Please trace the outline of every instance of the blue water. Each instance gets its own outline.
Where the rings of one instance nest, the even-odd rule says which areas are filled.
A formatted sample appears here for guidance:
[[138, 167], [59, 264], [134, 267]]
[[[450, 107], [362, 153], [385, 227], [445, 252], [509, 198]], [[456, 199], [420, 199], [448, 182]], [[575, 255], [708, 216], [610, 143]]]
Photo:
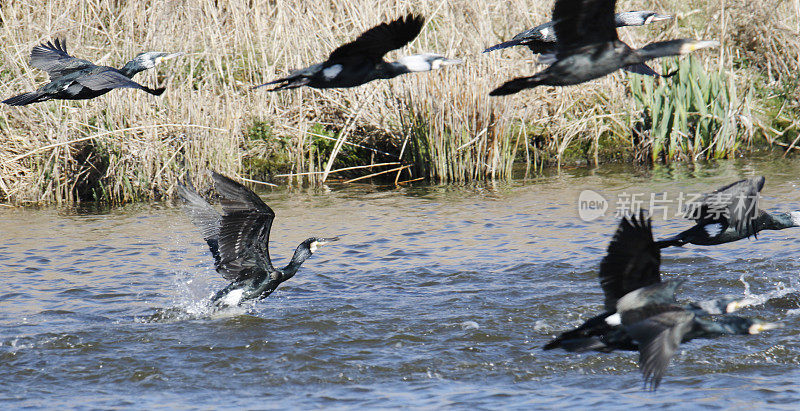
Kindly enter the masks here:
[[[642, 170], [617, 166], [563, 171], [540, 179], [495, 185], [422, 187], [394, 190], [368, 186], [261, 193], [277, 214], [271, 242], [272, 257], [284, 263], [297, 243], [310, 236], [344, 235], [341, 242], [321, 248], [294, 277], [266, 300], [240, 308], [213, 312], [205, 305], [209, 295], [226, 284], [214, 271], [204, 242], [177, 205], [165, 204], [135, 205], [109, 209], [0, 209], [0, 408], [383, 408], [618, 408], [622, 407], [795, 408], [800, 396], [800, 291], [800, 228], [764, 233], [757, 239], [715, 247], [688, 246], [663, 252], [662, 271], [666, 278], [687, 278], [679, 298], [696, 300], [726, 295], [752, 296], [759, 302], [740, 314], [784, 323], [786, 327], [757, 335], [698, 340], [681, 346], [657, 392], [643, 391], [636, 353], [574, 354], [539, 349], [557, 332], [573, 327], [601, 310], [602, 296], [596, 277], [597, 267], [617, 223], [613, 203], [605, 216], [589, 223], [578, 218], [577, 199], [582, 189], [593, 189], [611, 201], [624, 192], [702, 192], [755, 173], [767, 175], [762, 206], [769, 210], [800, 210], [800, 163], [723, 163], [719, 165]], [[665, 236], [690, 226], [683, 219], [654, 220], [656, 236]]]

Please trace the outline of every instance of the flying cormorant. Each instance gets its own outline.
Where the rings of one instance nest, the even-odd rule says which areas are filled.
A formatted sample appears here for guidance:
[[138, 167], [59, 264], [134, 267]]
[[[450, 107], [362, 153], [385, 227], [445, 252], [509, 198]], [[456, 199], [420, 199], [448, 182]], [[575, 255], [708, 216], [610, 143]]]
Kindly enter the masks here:
[[85, 60], [72, 57], [67, 52], [65, 39], [57, 39], [34, 47], [31, 53], [31, 65], [47, 72], [50, 78], [50, 82], [35, 91], [21, 94], [4, 100], [3, 103], [13, 106], [20, 106], [55, 99], [66, 99], [70, 100], [89, 99], [102, 95], [116, 88], [130, 88], [139, 89], [157, 96], [162, 94], [166, 88], [151, 89], [130, 79], [138, 72], [155, 67], [161, 61], [175, 57], [184, 53], [147, 52], [139, 54], [120, 69], [106, 66], [99, 66]]
[[633, 49], [618, 39], [614, 17], [615, 0], [556, 0], [553, 13], [554, 29], [557, 40], [556, 61], [546, 68], [533, 76], [518, 78], [507, 82], [489, 94], [494, 96], [513, 94], [527, 88], [531, 88], [541, 85], [564, 86], [578, 84], [604, 76], [624, 67], [644, 63], [649, 60], [661, 57], [686, 54], [696, 50], [719, 45], [717, 41], [700, 41], [683, 39], [652, 43], [638, 49]]
[[800, 226], [800, 211], [776, 214], [771, 214], [758, 208], [759, 193], [763, 187], [765, 180], [764, 176], [760, 176], [734, 182], [715, 191], [704, 195], [696, 201], [690, 202], [688, 206], [687, 216], [695, 220], [697, 224], [691, 228], [672, 237], [655, 242], [660, 247], [681, 246], [685, 244], [706, 245], [716, 245], [735, 241], [752, 236], [757, 237], [758, 232], [765, 230], [778, 230]]
[[308, 238], [297, 247], [291, 260], [284, 268], [275, 268], [272, 264], [269, 252], [269, 236], [275, 213], [253, 191], [223, 175], [212, 172], [216, 190], [220, 197], [223, 210], [222, 215], [202, 197], [195, 190], [188, 178], [184, 184], [178, 183], [177, 190], [185, 202], [185, 210], [195, 226], [199, 228], [214, 258], [216, 270], [227, 280], [232, 281], [229, 285], [215, 294], [211, 301], [216, 304], [233, 306], [247, 300], [266, 298], [271, 293], [283, 282], [294, 276], [304, 261], [316, 252], [317, 248], [339, 238]]
[[711, 315], [730, 313], [750, 302], [729, 298], [694, 304], [680, 305], [675, 301], [675, 291], [683, 281], [670, 281], [662, 282], [659, 273], [660, 251], [653, 240], [650, 220], [642, 213], [637, 217], [623, 218], [608, 248], [608, 252], [601, 263], [599, 276], [605, 297], [605, 312], [588, 320], [576, 329], [563, 333], [544, 346], [545, 350], [561, 348], [571, 352], [629, 350], [640, 351], [640, 364], [646, 383], [653, 389], [657, 387], [670, 359], [680, 343], [696, 338], [710, 338], [726, 334], [754, 334], [780, 325], [731, 315]]
[[[526, 46], [535, 54], [544, 54], [539, 60], [541, 64], [550, 64], [555, 61], [555, 54], [557, 50], [557, 39], [554, 28], [554, 22], [550, 21], [519, 33], [510, 40], [490, 47], [484, 50], [484, 53], [520, 45]], [[631, 11], [614, 14], [615, 27], [636, 26], [641, 26], [655, 22], [672, 19], [672, 16], [660, 14], [652, 11]], [[638, 74], [654, 76], [662, 76], [647, 65], [643, 63], [622, 68], [625, 70]], [[663, 75], [667, 77], [678, 72]]]
[[364, 32], [354, 41], [343, 45], [333, 51], [325, 62], [301, 69], [293, 71], [286, 77], [262, 84], [253, 88], [276, 84], [269, 92], [306, 86], [316, 88], [346, 88], [358, 86], [377, 79], [389, 79], [406, 73], [428, 71], [440, 68], [441, 66], [461, 63], [461, 59], [450, 59], [438, 54], [429, 53], [405, 56], [394, 62], [388, 62], [383, 59], [384, 55], [390, 51], [401, 48], [417, 37], [424, 24], [424, 17], [411, 15], [378, 25]]

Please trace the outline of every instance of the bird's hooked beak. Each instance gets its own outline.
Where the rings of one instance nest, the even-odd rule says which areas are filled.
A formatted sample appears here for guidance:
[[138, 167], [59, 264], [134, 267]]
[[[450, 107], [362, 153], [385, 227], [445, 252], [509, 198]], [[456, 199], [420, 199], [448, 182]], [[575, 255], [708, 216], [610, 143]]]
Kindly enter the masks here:
[[458, 58], [448, 59], [450, 58], [445, 58], [441, 60], [441, 65], [454, 65], [463, 63], [463, 60]]
[[448, 65], [452, 65], [459, 64], [463, 62], [461, 59], [450, 59], [445, 57], [441, 57], [434, 60], [430, 63], [430, 69], [435, 70], [439, 69], [444, 66]]
[[646, 24], [648, 24], [659, 21], [669, 20], [673, 19], [673, 15], [668, 15], [656, 13], [646, 18], [645, 23]]
[[187, 53], [181, 52], [177, 52], [173, 53], [159, 53], [159, 55], [154, 59], [154, 63], [157, 64], [165, 60], [168, 60], [176, 57], [185, 55]]
[[726, 314], [732, 313], [742, 308], [758, 303], [758, 301], [754, 299], [750, 298], [743, 298], [745, 299], [735, 300], [727, 304], [725, 311]]
[[328, 243], [338, 241], [340, 237], [336, 236], [338, 237], [324, 238], [318, 238], [309, 245], [309, 248], [312, 254], [315, 253], [318, 248], [319, 247]]
[[749, 327], [748, 332], [750, 334], [757, 334], [761, 332], [779, 328], [781, 328], [785, 325], [782, 323], [755, 323]]
[[721, 45], [718, 41], [692, 40], [682, 45], [680, 49], [680, 54], [686, 54], [702, 49], [706, 48], [717, 47]]
[[334, 237], [328, 238], [321, 238], [317, 239], [317, 245], [319, 246], [324, 245], [331, 242], [339, 241], [340, 237], [338, 236]]

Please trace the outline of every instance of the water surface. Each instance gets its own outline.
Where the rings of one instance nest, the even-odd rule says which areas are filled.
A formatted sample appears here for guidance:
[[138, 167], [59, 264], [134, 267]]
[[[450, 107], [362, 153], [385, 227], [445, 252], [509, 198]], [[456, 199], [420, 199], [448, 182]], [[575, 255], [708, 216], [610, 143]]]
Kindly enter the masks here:
[[[763, 233], [759, 238], [716, 247], [690, 247], [664, 250], [662, 268], [665, 278], [686, 278], [679, 298], [696, 300], [729, 294], [756, 297], [760, 303], [741, 314], [785, 323], [787, 327], [755, 336], [698, 340], [681, 346], [657, 393], [643, 391], [635, 353], [577, 355], [538, 349], [557, 332], [575, 326], [601, 309], [602, 295], [596, 278], [598, 265], [617, 223], [614, 203], [621, 193], [656, 193], [701, 192], [756, 173], [768, 177], [761, 206], [770, 210], [800, 210], [800, 162], [777, 161], [638, 169], [619, 166], [561, 171], [539, 179], [496, 185], [422, 187], [394, 190], [364, 186], [261, 194], [277, 213], [270, 246], [276, 263], [285, 263], [295, 245], [309, 236], [345, 235], [339, 243], [321, 248], [292, 279], [266, 300], [249, 306], [212, 313], [206, 306], [207, 297], [226, 283], [213, 270], [205, 244], [179, 208], [169, 204], [133, 205], [108, 210], [44, 209], [0, 209], [0, 277], [0, 407], [171, 408], [448, 407], [468, 409], [655, 406], [682, 408], [690, 404], [713, 408], [764, 407], [793, 409], [800, 398], [800, 344], [799, 229]], [[587, 223], [578, 218], [577, 198], [582, 189], [594, 189], [612, 202], [605, 217]], [[667, 236], [690, 225], [672, 216], [654, 221], [656, 236]]]

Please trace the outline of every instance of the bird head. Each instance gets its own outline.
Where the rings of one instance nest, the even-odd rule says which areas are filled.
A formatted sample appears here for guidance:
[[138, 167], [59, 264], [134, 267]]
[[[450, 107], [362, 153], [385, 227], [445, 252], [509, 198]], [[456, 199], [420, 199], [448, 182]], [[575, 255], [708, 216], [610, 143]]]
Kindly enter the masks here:
[[640, 26], [652, 23], [654, 22], [668, 20], [674, 18], [670, 15], [661, 14], [651, 11], [632, 11], [630, 12], [622, 12], [615, 15], [615, 19], [618, 26]]
[[706, 48], [717, 47], [721, 44], [717, 41], [695, 40], [676, 40], [679, 44], [678, 54], [686, 54], [702, 49]]
[[397, 62], [398, 63], [403, 66], [410, 72], [421, 72], [435, 70], [440, 68], [443, 66], [463, 63], [461, 59], [451, 59], [439, 54], [427, 53], [414, 55], [406, 56], [399, 58]]
[[800, 226], [800, 211], [794, 211], [789, 213], [791, 220], [795, 227], [796, 226]]
[[774, 323], [766, 322], [756, 319], [747, 319], [751, 322], [747, 330], [748, 334], [757, 334], [761, 332], [779, 328], [781, 328], [785, 325], [782, 323]]
[[726, 301], [722, 300], [727, 303], [724, 306], [724, 313], [729, 314], [727, 313], [732, 313], [741, 309], [742, 308], [750, 306], [759, 302], [755, 299], [751, 298], [736, 299], [732, 297]]
[[338, 241], [340, 237], [322, 238], [313, 237], [305, 240], [301, 245], [308, 249], [311, 254], [315, 253], [318, 248], [328, 243]]
[[145, 69], [151, 69], [161, 62], [170, 59], [186, 54], [182, 52], [172, 53], [149, 51], [151, 52], [144, 52], [137, 55], [133, 60], [133, 62]]

